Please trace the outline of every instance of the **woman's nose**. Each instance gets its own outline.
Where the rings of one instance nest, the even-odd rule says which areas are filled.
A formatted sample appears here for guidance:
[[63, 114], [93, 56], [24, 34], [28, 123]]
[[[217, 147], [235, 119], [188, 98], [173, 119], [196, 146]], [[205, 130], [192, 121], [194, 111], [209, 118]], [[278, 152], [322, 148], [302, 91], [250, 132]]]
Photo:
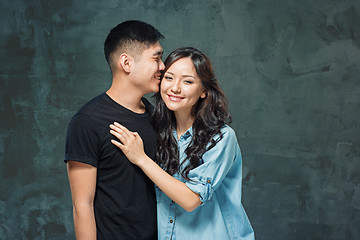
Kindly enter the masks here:
[[171, 91], [175, 92], [173, 93], [177, 93], [181, 92], [181, 90], [180, 85], [178, 81], [174, 81], [171, 87]]

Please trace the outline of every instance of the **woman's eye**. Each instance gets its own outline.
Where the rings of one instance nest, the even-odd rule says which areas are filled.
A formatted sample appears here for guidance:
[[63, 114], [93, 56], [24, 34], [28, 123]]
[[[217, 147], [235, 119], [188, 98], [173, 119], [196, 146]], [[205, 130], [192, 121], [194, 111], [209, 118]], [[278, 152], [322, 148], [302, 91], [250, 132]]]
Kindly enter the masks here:
[[167, 80], [172, 80], [172, 77], [168, 76], [165, 76], [163, 77]]
[[185, 80], [184, 82], [188, 84], [192, 84], [194, 82], [191, 80]]

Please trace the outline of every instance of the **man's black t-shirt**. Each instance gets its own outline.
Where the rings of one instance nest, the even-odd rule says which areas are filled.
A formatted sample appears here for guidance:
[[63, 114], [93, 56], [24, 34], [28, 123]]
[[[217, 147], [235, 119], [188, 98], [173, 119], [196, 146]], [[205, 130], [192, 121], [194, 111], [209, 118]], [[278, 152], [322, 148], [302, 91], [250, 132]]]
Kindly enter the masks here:
[[90, 101], [79, 110], [70, 121], [67, 132], [65, 161], [76, 161], [88, 164], [97, 168], [97, 182], [94, 203], [94, 209], [97, 228], [97, 240], [103, 240], [122, 239], [126, 240], [157, 239], [156, 208], [154, 185], [141, 170], [127, 159], [120, 149], [111, 143], [110, 139], [115, 139], [110, 133], [109, 125], [116, 121], [126, 127], [131, 131], [138, 132], [143, 140], [146, 154], [151, 158], [155, 157], [156, 145], [156, 133], [150, 122], [150, 111], [151, 105], [145, 98], [141, 99], [146, 106], [146, 112], [142, 114], [135, 113], [113, 101], [107, 94], [103, 93]]

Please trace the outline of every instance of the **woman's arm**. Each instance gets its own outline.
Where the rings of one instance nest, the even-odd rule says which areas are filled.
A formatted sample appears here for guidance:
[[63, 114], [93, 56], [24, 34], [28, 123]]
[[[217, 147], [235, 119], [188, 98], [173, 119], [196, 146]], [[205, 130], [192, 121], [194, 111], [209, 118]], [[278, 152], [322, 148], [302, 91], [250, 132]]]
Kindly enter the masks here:
[[170, 175], [166, 172], [160, 167], [150, 158], [145, 154], [142, 140], [138, 133], [134, 133], [130, 131], [118, 123], [114, 123], [114, 125], [110, 125], [111, 131], [109, 131], [121, 141], [119, 142], [112, 139], [112, 143], [121, 149], [128, 159], [134, 164], [140, 167], [145, 174], [171, 199], [187, 211], [190, 212], [197, 208], [201, 203], [199, 196], [199, 194], [195, 193], [188, 188], [184, 183], [176, 179]]

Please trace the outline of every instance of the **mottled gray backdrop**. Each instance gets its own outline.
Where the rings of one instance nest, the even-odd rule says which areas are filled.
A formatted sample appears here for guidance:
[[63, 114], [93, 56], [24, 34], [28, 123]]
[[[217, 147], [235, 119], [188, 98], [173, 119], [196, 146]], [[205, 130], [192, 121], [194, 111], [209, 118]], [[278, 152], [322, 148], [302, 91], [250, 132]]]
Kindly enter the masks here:
[[360, 239], [360, 80], [360, 0], [215, 0], [183, 1], [157, 0], [3, 0], [0, 5], [1, 43], [0, 68], [0, 239], [74, 239], [71, 199], [66, 172], [66, 166], [63, 162], [66, 127], [71, 117], [80, 106], [109, 87], [111, 78], [103, 53], [103, 42], [110, 29], [124, 20], [139, 19], [153, 24], [167, 37], [163, 44], [166, 55], [177, 47], [192, 46], [199, 48], [210, 56], [221, 84], [229, 99], [233, 122], [244, 157], [243, 203], [259, 240]]

